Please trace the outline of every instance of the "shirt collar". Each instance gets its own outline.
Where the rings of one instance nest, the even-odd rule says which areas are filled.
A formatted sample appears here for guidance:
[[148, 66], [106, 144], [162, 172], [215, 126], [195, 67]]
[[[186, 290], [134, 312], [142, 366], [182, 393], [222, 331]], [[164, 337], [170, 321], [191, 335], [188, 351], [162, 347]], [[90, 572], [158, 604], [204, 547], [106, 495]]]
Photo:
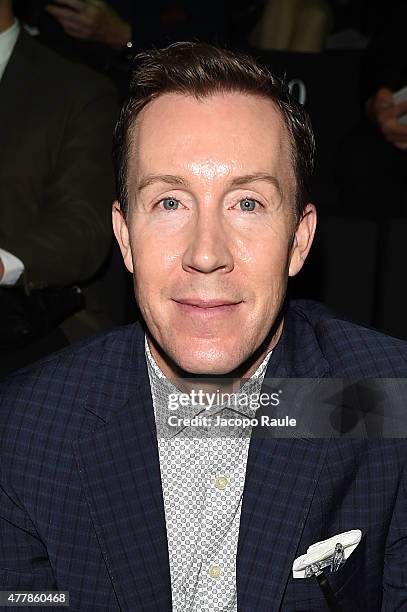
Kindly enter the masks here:
[[167, 438], [176, 436], [183, 432], [183, 437], [196, 437], [196, 435], [217, 435], [240, 436], [250, 434], [249, 427], [244, 430], [239, 426], [234, 428], [226, 427], [220, 432], [219, 428], [215, 431], [214, 427], [208, 427], [202, 426], [190, 428], [186, 432], [184, 426], [169, 426], [168, 417], [173, 414], [180, 418], [199, 416], [211, 417], [220, 413], [227, 418], [242, 416], [251, 418], [256, 415], [247, 398], [260, 393], [267, 367], [272, 351], [268, 353], [251, 377], [243, 382], [242, 387], [235, 393], [235, 401], [231, 401], [228, 405], [216, 403], [209, 409], [189, 403], [185, 406], [179, 406], [173, 411], [169, 409], [168, 399], [170, 394], [179, 395], [180, 391], [174, 382], [166, 378], [154, 359], [148, 343], [147, 336], [145, 336], [145, 352], [153, 400], [154, 410], [158, 435]]
[[20, 27], [19, 23], [16, 19], [11, 27], [0, 34], [0, 79], [1, 79], [5, 70], [12, 53], [18, 37], [20, 31]]

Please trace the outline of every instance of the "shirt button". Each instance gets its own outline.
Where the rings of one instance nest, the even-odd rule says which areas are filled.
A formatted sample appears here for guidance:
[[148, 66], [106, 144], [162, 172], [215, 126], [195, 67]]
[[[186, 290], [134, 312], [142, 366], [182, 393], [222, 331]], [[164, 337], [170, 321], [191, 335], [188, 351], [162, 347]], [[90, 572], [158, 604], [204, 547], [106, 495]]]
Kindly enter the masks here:
[[208, 570], [208, 572], [209, 576], [215, 579], [219, 579], [221, 572], [221, 568], [217, 565], [211, 565]]
[[229, 480], [225, 477], [224, 476], [220, 476], [216, 478], [215, 483], [215, 487], [220, 490], [224, 490], [227, 486], [229, 484]]

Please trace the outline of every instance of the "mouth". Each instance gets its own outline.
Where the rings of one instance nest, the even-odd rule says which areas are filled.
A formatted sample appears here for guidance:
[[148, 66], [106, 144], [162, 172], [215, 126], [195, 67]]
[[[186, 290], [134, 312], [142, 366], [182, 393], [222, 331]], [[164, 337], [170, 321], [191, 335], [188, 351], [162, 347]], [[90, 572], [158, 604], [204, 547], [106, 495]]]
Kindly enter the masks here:
[[214, 318], [219, 317], [236, 312], [236, 311], [243, 302], [242, 300], [238, 301], [233, 301], [226, 299], [217, 299], [205, 300], [194, 298], [188, 298], [186, 299], [181, 299], [173, 300], [180, 311], [193, 317]]

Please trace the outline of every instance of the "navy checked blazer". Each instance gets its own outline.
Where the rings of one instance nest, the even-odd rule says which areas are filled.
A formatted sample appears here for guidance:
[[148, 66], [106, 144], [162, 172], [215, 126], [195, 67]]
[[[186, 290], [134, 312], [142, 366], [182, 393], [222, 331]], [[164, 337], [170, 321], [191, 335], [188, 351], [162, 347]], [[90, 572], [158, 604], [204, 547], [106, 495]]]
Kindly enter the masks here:
[[[0, 590], [64, 590], [70, 593], [70, 610], [95, 611], [167, 612], [171, 610], [171, 586], [164, 510], [153, 408], [145, 359], [142, 327], [137, 324], [120, 328], [64, 350], [7, 378], [1, 385], [0, 576]], [[342, 568], [327, 576], [344, 612], [407, 610], [407, 514], [406, 441], [402, 439], [328, 439], [251, 437], [237, 553], [238, 612], [309, 611], [327, 610], [316, 578], [292, 579], [292, 563], [313, 543], [350, 529], [362, 529], [362, 541]], [[293, 301], [286, 314], [283, 333], [269, 363], [267, 377], [407, 377], [407, 343], [338, 319], [313, 301]]]

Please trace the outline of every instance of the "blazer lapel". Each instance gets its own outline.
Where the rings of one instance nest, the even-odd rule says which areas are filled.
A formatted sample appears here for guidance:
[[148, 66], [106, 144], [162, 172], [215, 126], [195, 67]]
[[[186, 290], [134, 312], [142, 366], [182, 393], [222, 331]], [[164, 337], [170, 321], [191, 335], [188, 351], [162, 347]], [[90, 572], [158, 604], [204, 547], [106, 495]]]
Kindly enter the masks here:
[[[130, 375], [124, 378], [122, 387], [112, 382], [112, 367], [102, 367], [101, 376], [88, 400], [87, 410], [99, 417], [99, 423], [105, 421], [95, 432], [74, 442], [74, 450], [92, 519], [121, 610], [135, 610], [162, 611], [171, 609], [171, 587], [165, 518], [153, 407], [145, 361], [143, 355], [143, 335], [138, 331], [136, 342], [136, 368]], [[139, 382], [136, 388], [133, 383], [126, 383], [127, 378]], [[106, 421], [104, 416], [108, 411], [112, 414]]]
[[[330, 440], [300, 438], [294, 432], [291, 438], [263, 437], [252, 435], [249, 450], [240, 524], [237, 559], [237, 587], [239, 612], [270, 612], [280, 609], [281, 602], [297, 551], [298, 545], [327, 449]], [[318, 378], [327, 374], [328, 366], [320, 350], [311, 325], [288, 312], [285, 321], [283, 334], [271, 357], [265, 377], [277, 379], [289, 377]]]

